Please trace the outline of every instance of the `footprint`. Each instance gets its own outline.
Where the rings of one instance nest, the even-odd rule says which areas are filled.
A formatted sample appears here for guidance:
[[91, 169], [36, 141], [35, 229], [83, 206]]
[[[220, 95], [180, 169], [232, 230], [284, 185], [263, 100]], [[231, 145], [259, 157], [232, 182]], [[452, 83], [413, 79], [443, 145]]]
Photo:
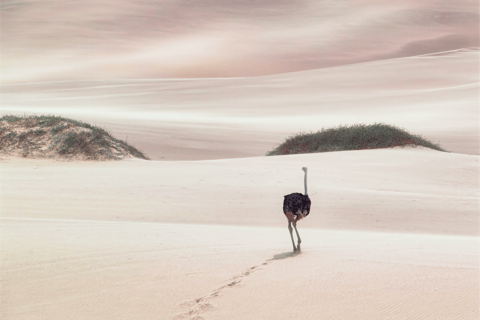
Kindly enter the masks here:
[[194, 306], [198, 301], [190, 300], [186, 300], [188, 301], [184, 301], [178, 305], [182, 308], [189, 308]]
[[234, 281], [228, 284], [229, 287], [234, 286], [238, 283], [238, 281]]
[[188, 313], [184, 313], [182, 314], [178, 314], [173, 317], [172, 320], [203, 320], [205, 319], [201, 316], [197, 315], [192, 315]]
[[213, 309], [215, 308], [213, 305], [207, 302], [199, 302], [201, 303], [196, 303], [192, 309], [191, 307], [189, 311], [177, 314], [173, 317], [173, 320], [187, 320], [185, 319], [191, 320], [195, 319], [199, 320], [204, 319], [200, 314]]
[[[177, 314], [173, 318], [173, 320], [201, 320], [205, 319], [199, 314], [213, 310], [216, 307], [209, 301], [219, 296], [222, 291], [226, 288], [236, 287], [243, 279], [258, 270], [259, 266], [253, 266], [246, 271], [240, 274], [233, 277], [229, 280], [230, 282], [211, 292], [202, 297], [192, 300], [188, 300], [180, 303], [179, 307], [183, 309], [187, 308], [189, 311]], [[264, 266], [274, 260], [270, 259], [260, 264]]]

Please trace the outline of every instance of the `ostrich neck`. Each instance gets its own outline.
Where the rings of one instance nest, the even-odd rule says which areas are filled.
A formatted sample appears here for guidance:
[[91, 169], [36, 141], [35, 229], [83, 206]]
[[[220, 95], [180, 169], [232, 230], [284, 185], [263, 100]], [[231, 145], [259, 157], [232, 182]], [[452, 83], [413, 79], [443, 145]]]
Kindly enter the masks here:
[[307, 195], [307, 172], [305, 172], [304, 182], [305, 188], [305, 195]]

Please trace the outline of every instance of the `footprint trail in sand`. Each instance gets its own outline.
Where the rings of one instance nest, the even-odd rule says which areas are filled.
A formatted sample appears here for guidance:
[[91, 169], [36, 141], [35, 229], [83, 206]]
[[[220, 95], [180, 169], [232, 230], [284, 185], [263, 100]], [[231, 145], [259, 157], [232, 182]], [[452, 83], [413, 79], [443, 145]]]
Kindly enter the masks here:
[[205, 319], [200, 315], [206, 312], [213, 311], [216, 307], [212, 300], [220, 296], [221, 293], [224, 289], [236, 287], [241, 283], [244, 278], [248, 276], [257, 271], [262, 269], [261, 267], [266, 265], [275, 260], [282, 259], [288, 257], [296, 255], [292, 253], [288, 253], [286, 254], [276, 255], [275, 257], [267, 260], [261, 264], [249, 268], [241, 274], [235, 276], [228, 281], [228, 283], [199, 298], [192, 300], [188, 300], [181, 303], [179, 307], [182, 308], [188, 308], [188, 311], [179, 313], [174, 316], [172, 320], [184, 320], [182, 319], [200, 320]]

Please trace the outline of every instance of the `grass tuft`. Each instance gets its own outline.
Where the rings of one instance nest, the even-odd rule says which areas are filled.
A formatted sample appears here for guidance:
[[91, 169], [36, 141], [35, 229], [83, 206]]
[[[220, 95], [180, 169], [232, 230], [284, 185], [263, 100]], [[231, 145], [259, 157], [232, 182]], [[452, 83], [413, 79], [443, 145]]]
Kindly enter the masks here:
[[[12, 140], [16, 138], [17, 134], [16, 132], [10, 132], [6, 134], [5, 133], [4, 139], [7, 140]], [[2, 133], [4, 132], [3, 130]]]
[[61, 123], [56, 125], [51, 129], [50, 128], [50, 133], [53, 135], [55, 135], [60, 132], [67, 128], [67, 125], [65, 123]]
[[289, 137], [281, 144], [266, 153], [267, 156], [326, 152], [337, 151], [389, 148], [405, 146], [421, 146], [445, 152], [447, 152], [437, 144], [431, 142], [418, 135], [414, 135], [404, 130], [394, 126], [381, 123], [376, 123], [372, 125], [357, 124], [350, 126], [340, 126], [332, 128], [324, 129], [315, 133], [300, 133]]
[[0, 121], [6, 121], [10, 123], [21, 120], [23, 118], [16, 116], [10, 115], [6, 115], [1, 118], [0, 117]]
[[46, 131], [42, 129], [38, 129], [36, 130], [32, 130], [28, 132], [32, 134], [35, 136], [41, 136], [47, 133], [46, 132]]

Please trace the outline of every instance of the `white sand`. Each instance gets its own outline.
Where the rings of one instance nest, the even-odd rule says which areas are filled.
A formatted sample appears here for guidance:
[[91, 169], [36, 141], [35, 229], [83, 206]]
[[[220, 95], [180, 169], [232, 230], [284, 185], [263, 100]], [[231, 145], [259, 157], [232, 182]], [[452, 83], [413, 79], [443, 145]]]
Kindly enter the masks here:
[[364, 319], [478, 319], [478, 239], [474, 237], [421, 235], [300, 229], [304, 244], [303, 254], [289, 258], [290, 245], [286, 228], [247, 227], [125, 222], [102, 222], [70, 220], [16, 220], [2, 219], [2, 241], [8, 241], [8, 247], [2, 246], [2, 278], [2, 319], [52, 319], [56, 318], [97, 319], [111, 318], [126, 319], [194, 319], [196, 315], [206, 319], [287, 319], [291, 318]]
[[116, 137], [127, 140], [143, 150], [154, 160], [195, 160], [262, 156], [291, 134], [345, 124], [382, 122], [398, 126], [440, 144], [450, 151], [469, 154], [480, 154], [479, 129], [479, 50], [467, 49], [439, 54], [380, 61], [323, 69], [261, 77], [236, 79], [174, 80], [123, 80], [107, 81], [22, 83], [2, 86], [2, 114], [47, 113], [80, 119], [108, 128]]
[[[2, 319], [102, 318], [133, 319], [289, 319], [293, 318], [378, 319], [475, 319], [479, 317], [478, 156], [441, 153], [427, 149], [402, 149], [342, 152], [321, 154], [187, 162], [124, 161], [120, 162], [65, 162], [8, 158], [1, 161], [2, 191], [1, 247], [2, 267]], [[301, 165], [309, 168], [309, 193], [313, 203], [311, 214], [299, 224], [303, 253], [290, 257], [292, 248], [281, 205], [284, 194], [303, 190]]]
[[[429, 149], [399, 149], [336, 152], [332, 153], [220, 160], [169, 162], [134, 160], [114, 162], [64, 162], [45, 160], [6, 159], [1, 163], [3, 191], [2, 217], [119, 221], [146, 221], [151, 222], [278, 226], [284, 227], [286, 222], [282, 209], [284, 194], [304, 191], [302, 166], [308, 167], [309, 194], [314, 204], [314, 212], [303, 225], [316, 228], [390, 231], [468, 235], [478, 235], [478, 156], [443, 153]], [[27, 196], [29, 201], [22, 201]]]
[[[70, 162], [3, 157], [0, 162], [0, 319], [379, 319], [480, 319], [479, 228], [479, 98], [478, 1], [405, 1], [388, 4], [374, 0], [357, 1], [243, 2], [231, 10], [231, 4], [213, 0], [200, 5], [188, 0], [171, 6], [132, 1], [65, 3], [56, 0], [2, 4], [2, 77], [0, 114], [55, 114], [101, 125], [146, 152], [154, 161], [130, 160], [118, 162]], [[262, 156], [290, 134], [344, 124], [376, 122], [395, 124], [445, 147], [451, 154], [420, 148], [356, 151], [270, 157]], [[303, 253], [294, 256], [282, 207], [283, 195], [303, 191], [303, 166], [308, 167], [308, 189], [312, 204], [311, 214], [299, 223]], [[197, 76], [235, 76], [228, 79], [192, 79]], [[254, 74], [275, 74], [267, 76], [238, 78]], [[163, 79], [180, 75], [187, 79]]]

